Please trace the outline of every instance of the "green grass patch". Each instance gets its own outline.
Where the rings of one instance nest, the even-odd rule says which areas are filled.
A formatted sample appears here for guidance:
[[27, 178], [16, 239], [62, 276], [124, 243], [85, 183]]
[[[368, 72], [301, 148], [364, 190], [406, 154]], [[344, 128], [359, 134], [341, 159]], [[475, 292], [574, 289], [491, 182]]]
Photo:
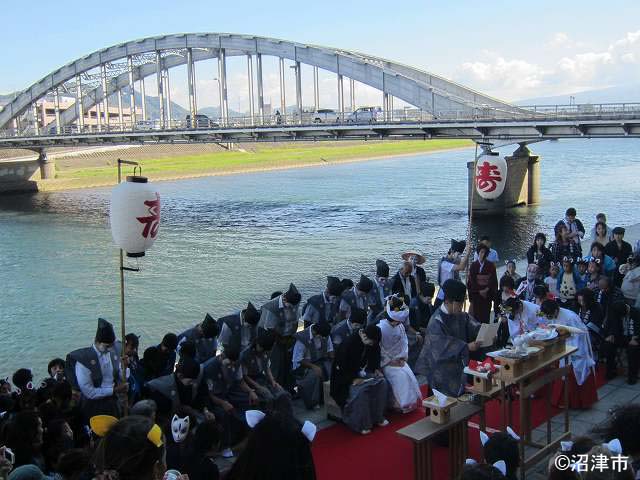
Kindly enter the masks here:
[[[364, 158], [428, 152], [433, 151], [471, 146], [472, 142], [464, 140], [431, 140], [427, 141], [395, 141], [363, 142], [359, 144], [285, 144], [281, 146], [267, 147], [256, 145], [255, 151], [223, 151], [199, 155], [155, 159], [142, 161], [144, 175], [151, 177], [164, 178], [172, 176], [193, 175], [210, 173], [237, 172], [248, 170], [263, 169], [328, 162], [336, 162]], [[84, 182], [88, 184], [114, 181], [114, 166], [101, 166], [58, 171], [57, 179], [71, 181], [76, 185]]]

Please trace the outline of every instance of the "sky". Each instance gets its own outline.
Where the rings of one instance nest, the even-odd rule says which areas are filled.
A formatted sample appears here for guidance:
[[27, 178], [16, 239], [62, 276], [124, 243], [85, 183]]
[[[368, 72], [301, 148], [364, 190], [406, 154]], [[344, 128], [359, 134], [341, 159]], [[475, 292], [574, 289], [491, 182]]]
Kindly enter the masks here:
[[[637, 83], [640, 75], [640, 2], [636, 0], [580, 1], [539, 0], [535, 2], [486, 0], [396, 1], [280, 1], [150, 0], [95, 2], [63, 0], [53, 8], [50, 1], [32, 0], [28, 2], [5, 2], [0, 8], [3, 26], [0, 33], [0, 94], [24, 89], [51, 71], [88, 53], [118, 43], [143, 37], [182, 32], [223, 32], [259, 35], [365, 52], [432, 72], [496, 97], [511, 101]], [[246, 108], [248, 96], [242, 82], [247, 82], [246, 63], [234, 58], [229, 65], [230, 108]], [[199, 106], [217, 104], [216, 67], [211, 60], [198, 67]], [[279, 102], [276, 63], [266, 69], [265, 96], [274, 103]], [[172, 99], [185, 104], [184, 72], [177, 70], [172, 79]], [[376, 101], [380, 94], [359, 84], [356, 88], [357, 103]], [[335, 76], [321, 76], [322, 98], [335, 97]], [[310, 70], [303, 70], [304, 104], [310, 103]], [[292, 70], [287, 76], [288, 104], [295, 103]], [[151, 84], [146, 93], [155, 93]]]

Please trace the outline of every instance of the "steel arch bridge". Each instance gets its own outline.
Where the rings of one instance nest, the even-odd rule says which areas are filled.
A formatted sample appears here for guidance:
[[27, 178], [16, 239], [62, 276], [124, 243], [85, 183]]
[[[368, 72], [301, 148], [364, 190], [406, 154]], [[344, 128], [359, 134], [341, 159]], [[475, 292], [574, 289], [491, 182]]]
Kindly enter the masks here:
[[[36, 117], [36, 102], [46, 97], [54, 97], [55, 120], [43, 126], [47, 132], [61, 133], [67, 125], [77, 124], [80, 132], [84, 132], [83, 115], [93, 107], [102, 108], [105, 127], [109, 127], [108, 110], [109, 97], [117, 93], [120, 110], [122, 107], [121, 92], [128, 92], [132, 118], [131, 129], [136, 125], [135, 86], [137, 81], [156, 76], [160, 108], [160, 128], [166, 128], [168, 124], [168, 70], [186, 64], [189, 96], [189, 111], [194, 119], [197, 111], [195, 62], [217, 58], [222, 122], [228, 119], [226, 64], [227, 57], [246, 56], [248, 61], [251, 118], [254, 116], [254, 91], [257, 90], [257, 113], [259, 118], [264, 118], [262, 56], [273, 56], [280, 59], [281, 100], [284, 108], [284, 59], [294, 62], [296, 75], [296, 100], [298, 111], [302, 112], [302, 101], [300, 64], [314, 66], [314, 103], [318, 109], [318, 68], [337, 74], [337, 94], [340, 113], [344, 114], [343, 77], [379, 89], [383, 93], [384, 111], [388, 111], [394, 96], [436, 119], [440, 112], [456, 111], [471, 114], [479, 109], [515, 114], [522, 112], [520, 108], [470, 89], [434, 74], [381, 58], [357, 52], [255, 36], [223, 33], [187, 33], [146, 38], [115, 45], [92, 53], [67, 64], [42, 78], [23, 91], [0, 112], [0, 130], [12, 128], [26, 133], [27, 117], [31, 114]], [[73, 96], [76, 102], [64, 110], [59, 107], [59, 95]], [[30, 133], [40, 134], [39, 125], [35, 122]], [[257, 89], [254, 89], [254, 63]], [[144, 94], [144, 82], [139, 93]], [[98, 122], [103, 119], [98, 111]]]

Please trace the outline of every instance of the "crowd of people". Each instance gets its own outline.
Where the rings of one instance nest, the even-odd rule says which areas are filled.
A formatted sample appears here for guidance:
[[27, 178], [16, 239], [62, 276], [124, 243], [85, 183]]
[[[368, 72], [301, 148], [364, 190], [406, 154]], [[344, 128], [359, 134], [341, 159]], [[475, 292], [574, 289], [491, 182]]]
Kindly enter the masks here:
[[[571, 407], [586, 408], [597, 399], [594, 368], [598, 360], [605, 363], [609, 379], [618, 374], [619, 351], [627, 352], [627, 382], [637, 383], [640, 327], [640, 252], [624, 240], [624, 228], [609, 228], [602, 213], [591, 231], [591, 250], [583, 253], [581, 243], [587, 233], [572, 207], [554, 228], [555, 240], [548, 246], [545, 234], [538, 233], [526, 255], [529, 264], [523, 277], [517, 271], [517, 261], [507, 261], [505, 273], [498, 277], [500, 258], [485, 235], [472, 250], [470, 242], [453, 240], [436, 267], [439, 292], [424, 272], [425, 256], [413, 250], [402, 254], [395, 274], [384, 260], [375, 261], [375, 275], [362, 274], [357, 281], [330, 275], [323, 290], [304, 300], [295, 285], [274, 293], [259, 309], [249, 301], [243, 310], [216, 319], [207, 313], [201, 322], [178, 334], [169, 332], [139, 355], [140, 339], [132, 332], [119, 342], [110, 321], [99, 319], [93, 342], [49, 363], [47, 378], [38, 385], [29, 369], [19, 369], [0, 383], [0, 476], [8, 474], [10, 479], [56, 477], [60, 479], [171, 479], [210, 480], [220, 477], [214, 458], [238, 456], [225, 479], [287, 478], [296, 479], [316, 478], [310, 447], [316, 428], [295, 418], [292, 403], [299, 399], [309, 411], [321, 407], [327, 393], [340, 409], [343, 423], [359, 435], [389, 425], [384, 413], [390, 410], [407, 413], [421, 405], [423, 394], [417, 377], [425, 377], [428, 387], [457, 398], [468, 384], [464, 369], [471, 359], [483, 360], [487, 352], [501, 348], [519, 336], [547, 324], [572, 326], [584, 332], [568, 339], [578, 350], [567, 361], [573, 366], [569, 383]], [[485, 446], [486, 465], [468, 465], [465, 478], [493, 478], [496, 471]], [[481, 323], [500, 322], [497, 337], [491, 346], [476, 341]], [[640, 455], [634, 444], [615, 432], [626, 455]], [[513, 460], [498, 458], [507, 465], [507, 478], [512, 478]], [[490, 441], [514, 441], [508, 436], [495, 434]], [[556, 403], [562, 402], [560, 384], [554, 393]]]

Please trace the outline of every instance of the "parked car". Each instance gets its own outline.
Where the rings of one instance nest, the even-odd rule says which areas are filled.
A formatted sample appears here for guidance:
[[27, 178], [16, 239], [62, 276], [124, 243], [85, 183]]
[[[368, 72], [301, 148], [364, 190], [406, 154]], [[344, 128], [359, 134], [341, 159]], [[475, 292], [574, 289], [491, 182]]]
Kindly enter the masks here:
[[[201, 114], [197, 114], [195, 118], [195, 128], [214, 128], [219, 126], [219, 124], [210, 119], [207, 115]], [[187, 128], [192, 128], [191, 123], [191, 115], [186, 115], [185, 119]]]
[[382, 119], [383, 113], [381, 107], [368, 106], [366, 107], [359, 107], [347, 117], [347, 122], [358, 123], [372, 123]]
[[141, 130], [145, 131], [157, 129], [158, 127], [154, 121], [150, 120], [140, 120], [136, 122], [135, 130]]
[[311, 122], [316, 123], [340, 123], [340, 114], [332, 109], [319, 109], [317, 110], [303, 115], [308, 117]]

